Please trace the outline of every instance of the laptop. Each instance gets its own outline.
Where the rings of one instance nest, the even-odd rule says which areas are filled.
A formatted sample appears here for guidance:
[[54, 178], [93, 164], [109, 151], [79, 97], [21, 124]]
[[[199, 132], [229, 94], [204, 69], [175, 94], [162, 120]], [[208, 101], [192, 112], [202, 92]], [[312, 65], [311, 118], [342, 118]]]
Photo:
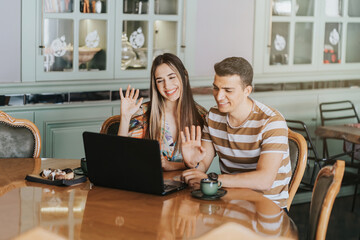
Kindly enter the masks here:
[[185, 188], [186, 184], [180, 181], [168, 180], [163, 180], [163, 173], [161, 164], [160, 149], [158, 141], [152, 140], [118, 136], [89, 132], [83, 132], [83, 139], [89, 180], [95, 185], [132, 191], [160, 195], [165, 195]]

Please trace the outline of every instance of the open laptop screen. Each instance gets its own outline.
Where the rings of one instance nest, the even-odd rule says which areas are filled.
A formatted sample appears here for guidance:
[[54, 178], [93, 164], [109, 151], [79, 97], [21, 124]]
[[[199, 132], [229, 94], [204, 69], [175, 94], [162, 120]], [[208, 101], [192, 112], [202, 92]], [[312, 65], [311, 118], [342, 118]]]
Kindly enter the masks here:
[[163, 194], [163, 175], [162, 171], [159, 145], [158, 141], [117, 136], [102, 134], [98, 133], [84, 132], [83, 136], [88, 172], [88, 176], [91, 182], [96, 185], [153, 194]]

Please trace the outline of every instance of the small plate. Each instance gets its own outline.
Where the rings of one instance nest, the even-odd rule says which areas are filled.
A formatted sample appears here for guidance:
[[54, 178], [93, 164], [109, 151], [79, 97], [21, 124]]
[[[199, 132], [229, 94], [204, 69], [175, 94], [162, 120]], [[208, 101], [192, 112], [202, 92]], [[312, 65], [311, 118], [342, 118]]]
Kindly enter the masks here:
[[219, 189], [216, 194], [210, 196], [208, 195], [203, 194], [199, 188], [198, 190], [191, 191], [191, 195], [196, 198], [198, 198], [204, 200], [217, 200], [224, 196], [227, 192], [227, 191], [223, 189]]
[[60, 180], [52, 180], [41, 177], [41, 172], [39, 175], [29, 174], [26, 176], [25, 180], [33, 182], [41, 183], [50, 185], [61, 186], [69, 186], [85, 182], [87, 179], [87, 177], [82, 175], [77, 175], [74, 170], [74, 178], [69, 180], [64, 180], [66, 179]]
[[79, 167], [74, 169], [73, 170], [76, 175], [85, 175], [85, 174], [82, 169], [83, 168]]

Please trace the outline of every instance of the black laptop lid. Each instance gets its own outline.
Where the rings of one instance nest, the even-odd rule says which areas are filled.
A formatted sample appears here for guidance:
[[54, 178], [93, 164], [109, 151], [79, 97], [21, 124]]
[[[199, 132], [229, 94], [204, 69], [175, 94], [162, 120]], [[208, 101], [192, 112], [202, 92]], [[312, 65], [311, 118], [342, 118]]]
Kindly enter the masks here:
[[159, 194], [163, 194], [163, 177], [161, 163], [159, 143], [154, 140], [140, 139], [102, 134], [89, 132], [84, 132], [83, 137], [89, 180], [96, 185], [146, 193]]

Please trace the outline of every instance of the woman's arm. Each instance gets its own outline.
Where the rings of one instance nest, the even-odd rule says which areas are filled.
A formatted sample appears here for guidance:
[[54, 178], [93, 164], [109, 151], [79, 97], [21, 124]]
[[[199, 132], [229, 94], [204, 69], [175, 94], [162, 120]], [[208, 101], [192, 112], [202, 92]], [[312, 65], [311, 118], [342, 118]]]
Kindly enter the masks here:
[[187, 169], [187, 168], [184, 163], [185, 162], [173, 162], [169, 161], [164, 158], [162, 158], [162, 167], [164, 171], [169, 171], [182, 170]]
[[126, 96], [123, 95], [122, 88], [120, 88], [119, 92], [121, 101], [120, 118], [120, 124], [118, 132], [119, 137], [120, 136], [128, 136], [130, 120], [133, 115], [139, 108], [142, 103], [143, 99], [144, 98], [140, 98], [138, 102], [137, 99], [139, 95], [139, 89], [135, 90], [133, 87], [130, 91], [130, 85], [128, 85], [125, 95]]

